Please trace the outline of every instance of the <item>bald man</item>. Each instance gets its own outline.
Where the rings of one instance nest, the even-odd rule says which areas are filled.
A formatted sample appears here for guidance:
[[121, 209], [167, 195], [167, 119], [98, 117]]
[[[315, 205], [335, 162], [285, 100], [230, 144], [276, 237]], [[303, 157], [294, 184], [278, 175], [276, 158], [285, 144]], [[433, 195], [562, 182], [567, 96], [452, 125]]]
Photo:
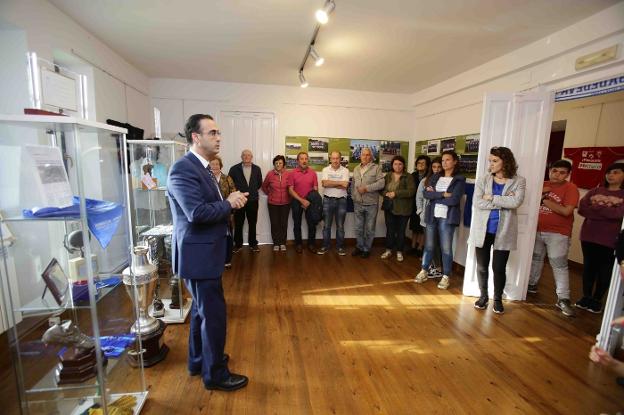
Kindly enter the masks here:
[[256, 236], [256, 227], [258, 211], [258, 190], [261, 186], [262, 182], [262, 175], [260, 167], [252, 163], [253, 158], [253, 154], [250, 149], [246, 149], [241, 152], [241, 162], [231, 167], [228, 174], [233, 180], [237, 189], [242, 192], [249, 193], [247, 204], [243, 208], [239, 209], [234, 212], [235, 231], [234, 232], [234, 245], [233, 252], [236, 253], [242, 248], [243, 242], [243, 227], [246, 217], [248, 222], [248, 241], [250, 249], [254, 252], [259, 252], [258, 243]]

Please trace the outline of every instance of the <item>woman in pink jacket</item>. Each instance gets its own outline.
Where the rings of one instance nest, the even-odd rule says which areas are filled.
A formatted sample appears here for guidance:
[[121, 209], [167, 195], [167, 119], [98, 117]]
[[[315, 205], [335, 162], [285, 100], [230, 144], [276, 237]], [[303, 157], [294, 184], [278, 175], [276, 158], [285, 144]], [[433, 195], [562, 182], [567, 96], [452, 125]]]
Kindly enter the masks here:
[[624, 163], [614, 163], [607, 168], [604, 185], [591, 190], [581, 199], [578, 213], [585, 217], [581, 230], [580, 236], [584, 260], [583, 281], [583, 297], [575, 304], [578, 308], [599, 314], [602, 310], [602, 298], [609, 289], [615, 256], [614, 252], [624, 213]]
[[286, 158], [281, 155], [276, 155], [273, 160], [274, 169], [268, 172], [264, 180], [261, 188], [268, 197], [268, 207], [271, 226], [271, 233], [274, 246], [272, 250], [276, 251], [281, 250], [286, 252], [286, 246], [287, 230], [291, 199], [288, 190], [287, 180], [289, 172], [285, 168]]

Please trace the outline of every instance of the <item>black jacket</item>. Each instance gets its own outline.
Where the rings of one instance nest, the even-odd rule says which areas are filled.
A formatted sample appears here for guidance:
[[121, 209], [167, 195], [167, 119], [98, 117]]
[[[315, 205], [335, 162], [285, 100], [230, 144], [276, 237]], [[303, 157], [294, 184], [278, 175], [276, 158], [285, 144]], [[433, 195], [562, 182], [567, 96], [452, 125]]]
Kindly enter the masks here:
[[310, 205], [305, 212], [306, 220], [308, 224], [312, 224], [316, 226], [323, 218], [323, 201], [320, 195], [317, 190], [313, 190], [306, 195], [306, 200], [310, 201]]
[[233, 180], [237, 189], [242, 192], [249, 192], [248, 200], [252, 201], [256, 201], [259, 199], [258, 190], [262, 184], [262, 175], [260, 167], [252, 163], [250, 181], [248, 185], [244, 175], [242, 162], [231, 167], [228, 174]]

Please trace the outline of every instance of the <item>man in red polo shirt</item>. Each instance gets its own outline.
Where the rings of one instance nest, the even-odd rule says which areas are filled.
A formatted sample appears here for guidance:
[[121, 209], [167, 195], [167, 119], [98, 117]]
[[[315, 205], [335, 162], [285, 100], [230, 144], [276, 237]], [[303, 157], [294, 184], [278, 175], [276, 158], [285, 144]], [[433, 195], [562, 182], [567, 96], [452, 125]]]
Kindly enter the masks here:
[[[306, 198], [311, 191], [318, 189], [317, 175], [316, 172], [308, 167], [308, 154], [305, 152], [300, 152], [297, 156], [298, 166], [288, 175], [288, 191], [292, 198], [291, 206], [293, 221], [293, 229], [295, 240], [297, 253], [302, 253], [302, 234], [301, 229], [303, 212], [309, 207], [310, 203]], [[312, 224], [308, 223], [308, 248], [311, 252], [316, 253], [315, 241], [316, 237], [316, 224]]]

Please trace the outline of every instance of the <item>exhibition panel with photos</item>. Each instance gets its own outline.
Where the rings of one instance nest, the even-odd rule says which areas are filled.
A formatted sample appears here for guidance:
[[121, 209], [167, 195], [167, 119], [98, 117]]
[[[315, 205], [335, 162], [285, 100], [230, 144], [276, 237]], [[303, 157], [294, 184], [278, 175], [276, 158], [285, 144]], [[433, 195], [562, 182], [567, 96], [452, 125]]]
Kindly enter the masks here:
[[164, 325], [147, 314], [149, 294], [156, 281], [156, 267], [149, 262], [147, 247], [133, 248], [126, 206], [128, 195], [124, 148], [125, 129], [65, 116], [31, 115], [0, 116], [0, 211], [2, 218], [0, 231], [1, 247], [0, 282], [3, 309], [2, 322], [8, 338], [22, 413], [80, 414], [91, 408], [110, 414], [114, 406], [139, 413], [147, 396], [143, 367], [150, 361], [162, 359], [167, 349], [162, 340]]
[[186, 143], [179, 141], [141, 140], [126, 140], [129, 152], [130, 196], [129, 205], [133, 244], [148, 246], [152, 263], [157, 267], [159, 277], [154, 288], [153, 299], [149, 307], [149, 314], [167, 323], [184, 323], [191, 307], [192, 300], [187, 294], [181, 279], [172, 274], [171, 259], [171, 238], [173, 226], [167, 191], [167, 177], [172, 164], [186, 153], [187, 148]]

